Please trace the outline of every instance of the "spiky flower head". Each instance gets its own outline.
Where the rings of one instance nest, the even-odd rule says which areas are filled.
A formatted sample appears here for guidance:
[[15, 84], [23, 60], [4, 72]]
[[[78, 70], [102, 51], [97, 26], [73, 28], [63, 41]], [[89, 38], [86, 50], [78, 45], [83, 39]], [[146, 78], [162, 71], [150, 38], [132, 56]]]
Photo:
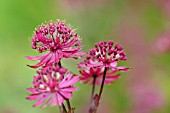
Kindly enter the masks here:
[[78, 82], [79, 78], [78, 76], [74, 76], [74, 75], [68, 72], [66, 72], [66, 69], [57, 67], [49, 66], [48, 67], [41, 69], [43, 70], [37, 71], [38, 76], [34, 76], [33, 85], [33, 87], [29, 88], [26, 89], [32, 93], [31, 95], [26, 98], [29, 100], [39, 100], [32, 106], [36, 107], [40, 106], [44, 108], [45, 107], [50, 104], [52, 106], [58, 105], [61, 106], [64, 101], [64, 100], [69, 99], [72, 97], [72, 93], [78, 89], [72, 85]]
[[43, 24], [36, 30], [32, 39], [32, 49], [36, 49], [39, 53], [46, 52], [48, 52], [44, 55], [40, 56], [28, 56], [27, 59], [30, 60], [36, 60], [40, 61], [39, 63], [33, 66], [31, 66], [29, 67], [36, 68], [37, 68], [41, 66], [45, 66], [50, 65], [53, 63], [58, 63], [64, 56], [64, 58], [68, 58], [72, 57], [75, 58], [80, 57], [84, 54], [86, 53], [78, 51], [82, 49], [82, 47], [80, 44], [81, 39], [79, 35], [78, 37], [78, 34], [74, 32], [74, 30], [66, 25], [65, 22], [61, 21], [57, 21], [59, 22], [51, 22], [47, 24]]
[[105, 67], [109, 69], [111, 69], [115, 71], [117, 70], [121, 71], [125, 71], [129, 69], [130, 68], [125, 68], [121, 66], [119, 67], [117, 66], [117, 62], [122, 60], [126, 60], [127, 59], [126, 56], [125, 52], [123, 50], [122, 46], [121, 46], [118, 44], [116, 42], [115, 46], [114, 43], [111, 39], [110, 41], [106, 42], [108, 41], [102, 41], [98, 43], [96, 43], [94, 48], [92, 50], [91, 48], [88, 55], [87, 55], [85, 60], [81, 63], [79, 65], [84, 67], [88, 66], [89, 67], [96, 67], [101, 68]]

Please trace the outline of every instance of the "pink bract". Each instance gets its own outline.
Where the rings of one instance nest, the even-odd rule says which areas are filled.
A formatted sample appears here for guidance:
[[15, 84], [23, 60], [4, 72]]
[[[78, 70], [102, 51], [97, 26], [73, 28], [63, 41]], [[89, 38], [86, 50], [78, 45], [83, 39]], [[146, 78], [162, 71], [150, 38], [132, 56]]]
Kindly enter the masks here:
[[[40, 106], [43, 108], [47, 106], [48, 105], [54, 106], [57, 105], [61, 106], [65, 99], [69, 99], [72, 97], [72, 93], [77, 90], [79, 90], [75, 87], [73, 87], [73, 83], [74, 84], [79, 81], [79, 77], [77, 76], [72, 76], [74, 75], [70, 73], [66, 73], [66, 71], [62, 68], [55, 68], [51, 66], [52, 67], [44, 68], [36, 73], [38, 73], [38, 76], [34, 76], [33, 85], [33, 87], [29, 88], [26, 89], [32, 93], [31, 95], [26, 98], [29, 100], [39, 100], [32, 106], [36, 107]], [[66, 75], [66, 77], [63, 76]]]
[[50, 65], [54, 63], [58, 63], [63, 57], [66, 58], [71, 58], [69, 57], [77, 58], [82, 56], [86, 52], [80, 52], [78, 51], [82, 49], [82, 47], [80, 44], [81, 38], [75, 33], [73, 32], [75, 31], [67, 26], [66, 26], [65, 22], [61, 21], [57, 21], [59, 22], [51, 22], [48, 24], [47, 25], [43, 24], [35, 31], [34, 36], [32, 39], [32, 49], [36, 49], [39, 53], [46, 52], [48, 52], [47, 53], [41, 56], [31, 56], [25, 57], [29, 60], [31, 60], [40, 61], [35, 65], [29, 67], [36, 68], [37, 68], [41, 66], [46, 66]]
[[[100, 86], [102, 82], [104, 72], [104, 68], [87, 68], [81, 69], [80, 67], [80, 75], [81, 73], [80, 79], [84, 84], [89, 83], [91, 84], [89, 85], [93, 85], [94, 81], [94, 77], [96, 79], [95, 82], [96, 85]], [[119, 74], [115, 74], [116, 71], [110, 71], [112, 72], [107, 71], [105, 80], [104, 84], [110, 84], [119, 79], [120, 75]]]
[[96, 44], [95, 43], [95, 48], [91, 49], [90, 50], [88, 55], [87, 55], [85, 60], [79, 64], [80, 66], [85, 67], [94, 67], [101, 68], [105, 67], [109, 69], [112, 69], [114, 71], [126, 71], [130, 69], [128, 68], [126, 68], [121, 66], [117, 66], [118, 61], [124, 60], [128, 59], [126, 57], [125, 51], [124, 53], [122, 46], [118, 45], [120, 44], [115, 44], [115, 45], [113, 48], [114, 43], [111, 39], [110, 41], [106, 42], [108, 41], [103, 41]]

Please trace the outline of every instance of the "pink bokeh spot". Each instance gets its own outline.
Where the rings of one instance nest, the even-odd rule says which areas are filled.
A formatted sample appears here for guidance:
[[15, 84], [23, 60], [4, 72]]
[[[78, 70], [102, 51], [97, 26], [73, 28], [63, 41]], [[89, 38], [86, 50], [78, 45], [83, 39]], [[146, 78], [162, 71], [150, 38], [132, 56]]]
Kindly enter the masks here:
[[162, 33], [162, 35], [157, 38], [155, 42], [153, 47], [155, 47], [153, 49], [155, 53], [159, 55], [165, 53], [170, 52], [170, 35], [169, 31]]

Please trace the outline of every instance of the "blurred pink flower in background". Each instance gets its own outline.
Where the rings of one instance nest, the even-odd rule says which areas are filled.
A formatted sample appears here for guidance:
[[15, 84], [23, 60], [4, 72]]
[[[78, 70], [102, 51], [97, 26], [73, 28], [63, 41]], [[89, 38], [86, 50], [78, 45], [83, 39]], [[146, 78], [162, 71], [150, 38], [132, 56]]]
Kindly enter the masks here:
[[169, 17], [170, 15], [170, 0], [154, 0], [154, 2], [160, 6], [165, 12]]
[[17, 111], [17, 110], [13, 108], [13, 109], [8, 106], [9, 107], [4, 108], [0, 108], [2, 109], [1, 113], [19, 113], [19, 111]]
[[129, 82], [128, 80], [130, 86], [129, 87], [129, 96], [132, 100], [132, 105], [130, 108], [130, 109], [129, 113], [151, 113], [154, 109], [158, 108], [163, 107], [164, 103], [165, 103], [164, 98], [164, 96], [162, 92], [155, 84], [152, 80], [152, 69], [153, 71], [150, 61], [150, 55], [152, 55], [152, 49], [151, 44], [145, 42], [143, 37], [144, 37], [143, 29], [139, 27], [130, 25], [132, 26], [131, 27], [127, 26], [126, 27], [124, 23], [123, 28], [121, 25], [120, 33], [124, 43], [124, 46], [129, 49], [130, 54], [129, 55], [132, 61], [131, 61], [133, 64], [133, 72], [131, 76], [129, 76]]
[[135, 86], [132, 82], [131, 88], [132, 87], [131, 91], [133, 103], [133, 107], [131, 111], [129, 112], [132, 113], [150, 113], [154, 110], [158, 108], [164, 104], [164, 101], [163, 94], [161, 94], [161, 92], [156, 85], [152, 85], [152, 84], [148, 82], [150, 81], [144, 81], [136, 83], [135, 82]]
[[170, 52], [170, 29], [168, 32], [164, 32], [162, 35], [157, 38], [154, 44], [153, 49], [154, 53], [158, 55], [168, 52]]

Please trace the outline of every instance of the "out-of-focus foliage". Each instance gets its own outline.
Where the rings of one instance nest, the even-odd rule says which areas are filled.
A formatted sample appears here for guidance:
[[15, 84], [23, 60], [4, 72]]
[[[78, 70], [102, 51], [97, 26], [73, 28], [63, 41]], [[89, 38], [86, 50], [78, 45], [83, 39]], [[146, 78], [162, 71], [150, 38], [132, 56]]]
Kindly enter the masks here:
[[[29, 101], [24, 98], [29, 94], [24, 88], [30, 87], [35, 70], [27, 67], [26, 64], [36, 63], [34, 62], [26, 61], [25, 56], [38, 54], [33, 50], [31, 48], [31, 44], [30, 39], [35, 28], [42, 23], [57, 19], [66, 20], [68, 24], [78, 29], [76, 30], [83, 39], [84, 49], [86, 51], [91, 48], [93, 44], [101, 40], [107, 40], [111, 39], [123, 45], [127, 53], [128, 59], [125, 65], [129, 67], [133, 67], [133, 70], [123, 75], [120, 80], [111, 85], [105, 86], [104, 92], [98, 112], [113, 113], [169, 113], [170, 97], [170, 72], [169, 68], [170, 56], [170, 51], [158, 54], [154, 45], [156, 41], [165, 31], [167, 32], [170, 28], [170, 11], [164, 6], [169, 3], [165, 0], [87, 0], [20, 0], [0, 0], [0, 78], [0, 113], [58, 113], [58, 107], [49, 107], [44, 109], [34, 108], [31, 106], [34, 102]], [[72, 105], [76, 107], [77, 113], [86, 112], [88, 107], [90, 95], [90, 89], [88, 85], [79, 84], [77, 86], [80, 90], [74, 93], [73, 99], [71, 101]], [[72, 71], [78, 73], [76, 65], [77, 61], [75, 60], [64, 60], [62, 62], [64, 66], [69, 68]], [[146, 110], [142, 112], [142, 108], [146, 108]]]

